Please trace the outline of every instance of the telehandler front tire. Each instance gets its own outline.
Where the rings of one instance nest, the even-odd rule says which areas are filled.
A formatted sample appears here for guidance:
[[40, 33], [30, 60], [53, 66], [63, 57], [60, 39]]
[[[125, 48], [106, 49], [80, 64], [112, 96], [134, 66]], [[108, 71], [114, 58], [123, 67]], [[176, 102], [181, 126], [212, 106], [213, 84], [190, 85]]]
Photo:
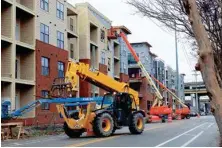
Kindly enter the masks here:
[[100, 113], [102, 114], [98, 114], [95, 118], [93, 122], [93, 130], [96, 136], [101, 137], [107, 137], [113, 134], [114, 130], [114, 122], [112, 116], [108, 113]]
[[132, 115], [131, 118], [130, 122], [129, 129], [132, 135], [133, 134], [140, 134], [142, 133], [144, 129], [145, 123], [143, 116], [141, 113], [136, 113]]
[[76, 129], [73, 129], [69, 128], [66, 122], [65, 122], [63, 127], [64, 129], [65, 134], [71, 138], [77, 138], [81, 136], [83, 132], [80, 128], [80, 130], [78, 129], [74, 130]]

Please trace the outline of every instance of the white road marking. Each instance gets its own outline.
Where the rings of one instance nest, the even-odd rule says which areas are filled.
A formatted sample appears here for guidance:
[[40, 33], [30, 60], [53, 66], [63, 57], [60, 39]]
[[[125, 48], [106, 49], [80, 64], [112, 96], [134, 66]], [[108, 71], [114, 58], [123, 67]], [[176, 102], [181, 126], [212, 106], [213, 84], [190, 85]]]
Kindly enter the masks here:
[[214, 123], [211, 123], [207, 128], [207, 129], [211, 127]]
[[159, 147], [165, 145], [165, 144], [174, 140], [192, 131], [204, 125], [205, 124], [207, 123], [204, 123], [191, 129], [179, 135], [164, 142], [154, 147]]
[[201, 135], [204, 131], [202, 131], [199, 133], [191, 139], [181, 146], [182, 147], [186, 147], [188, 145]]

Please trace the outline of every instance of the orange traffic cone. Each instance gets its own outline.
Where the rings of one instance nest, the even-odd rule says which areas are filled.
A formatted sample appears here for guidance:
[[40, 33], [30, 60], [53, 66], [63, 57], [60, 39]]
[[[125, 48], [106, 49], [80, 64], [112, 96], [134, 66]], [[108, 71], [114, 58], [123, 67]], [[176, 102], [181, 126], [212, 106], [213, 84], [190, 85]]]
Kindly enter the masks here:
[[170, 113], [168, 116], [168, 123], [172, 122], [172, 117]]

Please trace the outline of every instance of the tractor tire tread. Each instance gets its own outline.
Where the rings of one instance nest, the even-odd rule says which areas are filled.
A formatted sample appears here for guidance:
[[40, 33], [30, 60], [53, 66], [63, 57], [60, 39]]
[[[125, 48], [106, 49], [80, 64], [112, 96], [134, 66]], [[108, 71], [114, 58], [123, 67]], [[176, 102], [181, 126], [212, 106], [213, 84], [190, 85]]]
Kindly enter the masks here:
[[140, 113], [136, 113], [132, 115], [129, 127], [130, 132], [132, 133], [130, 134], [141, 134], [143, 132], [145, 124], [144, 119], [143, 121], [143, 125], [142, 129], [138, 129], [137, 126], [137, 118], [139, 117], [143, 118], [143, 115]]
[[81, 136], [83, 132], [81, 129], [76, 130], [69, 128], [66, 122], [65, 122], [63, 127], [64, 129], [65, 134], [71, 138], [77, 138]]
[[[105, 112], [105, 113], [98, 114], [95, 118], [93, 122], [93, 130], [96, 136], [101, 137], [107, 137], [113, 134], [114, 131], [115, 133], [114, 126], [114, 122], [112, 116], [108, 113]], [[109, 118], [109, 119], [111, 123], [111, 127], [109, 131], [108, 132], [104, 132], [101, 125], [101, 121], [104, 117]]]

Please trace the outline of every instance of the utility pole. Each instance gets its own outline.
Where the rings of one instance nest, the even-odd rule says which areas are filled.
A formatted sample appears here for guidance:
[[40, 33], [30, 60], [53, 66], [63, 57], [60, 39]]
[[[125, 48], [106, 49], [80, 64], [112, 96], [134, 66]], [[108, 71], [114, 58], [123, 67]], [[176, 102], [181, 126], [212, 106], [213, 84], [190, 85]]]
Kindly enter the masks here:
[[[177, 39], [177, 31], [176, 20], [175, 23], [175, 44], [176, 58], [176, 78], [177, 82], [176, 83], [177, 89], [177, 93], [176, 93], [179, 98], [180, 96], [179, 97], [180, 92], [179, 94], [180, 86], [179, 74], [178, 59], [178, 54]], [[180, 106], [179, 107], [180, 109]]]
[[195, 76], [195, 81], [196, 85], [195, 92], [195, 99], [196, 109], [198, 113], [199, 111], [199, 104], [198, 101], [199, 103], [198, 99], [198, 95], [197, 91], [198, 93], [197, 89], [197, 85], [198, 87], [197, 82], [197, 77], [199, 74], [198, 75], [196, 69], [194, 72], [196, 73], [192, 74]]
[[176, 21], [175, 24], [175, 44], [176, 58], [176, 77], [177, 83], [176, 81], [177, 89], [177, 95], [179, 98], [179, 89], [180, 91], [179, 86], [180, 88], [179, 81], [179, 73], [178, 60], [178, 53], [177, 40], [177, 34], [176, 25]]

